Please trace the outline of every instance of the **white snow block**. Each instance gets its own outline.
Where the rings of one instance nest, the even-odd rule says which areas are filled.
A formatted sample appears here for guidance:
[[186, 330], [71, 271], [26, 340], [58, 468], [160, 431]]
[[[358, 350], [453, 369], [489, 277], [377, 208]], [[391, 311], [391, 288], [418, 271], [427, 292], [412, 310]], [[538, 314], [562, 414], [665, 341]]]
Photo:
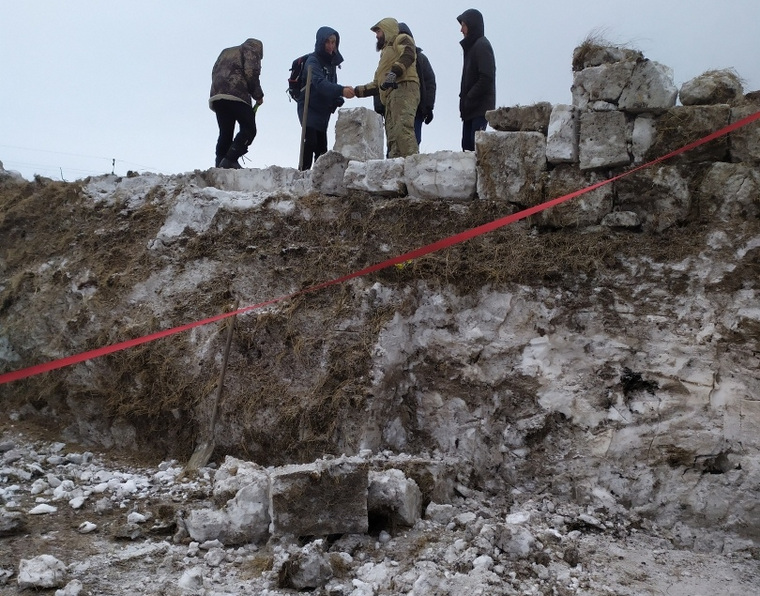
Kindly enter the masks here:
[[19, 589], [49, 589], [62, 587], [66, 582], [66, 566], [59, 560], [51, 555], [44, 554], [32, 559], [21, 559], [19, 566], [18, 577], [18, 585]]
[[365, 161], [350, 161], [344, 174], [344, 184], [347, 190], [355, 190], [388, 197], [397, 197], [406, 195], [406, 186], [404, 182], [404, 158], [397, 158], [393, 159], [376, 159]]
[[631, 142], [634, 163], [637, 164], [643, 163], [649, 151], [655, 143], [657, 131], [655, 117], [648, 114], [636, 116], [633, 126]]
[[305, 185], [299, 182], [308, 177], [310, 172], [302, 172], [294, 168], [274, 166], [262, 169], [256, 168], [224, 169], [214, 168], [209, 170], [210, 184], [220, 190], [249, 192], [254, 193], [288, 193], [292, 192], [298, 196], [304, 195]]
[[553, 164], [564, 163], [574, 163], [578, 161], [579, 112], [573, 105], [556, 105], [552, 110], [549, 122], [546, 149], [546, 158], [548, 162]]
[[222, 509], [200, 509], [190, 511], [185, 520], [185, 526], [192, 539], [200, 542], [218, 540], [226, 546], [232, 545], [263, 542], [268, 536], [270, 519], [269, 512], [269, 476], [266, 470], [254, 464], [242, 465], [236, 469], [234, 458], [228, 458], [218, 472], [219, 478], [215, 481], [214, 494], [217, 499], [223, 499], [234, 491], [234, 497], [228, 500]]
[[384, 145], [384, 130], [382, 117], [373, 110], [364, 107], [356, 108], [343, 108], [339, 110], [335, 128], [335, 142], [333, 150], [345, 156], [348, 160], [365, 161], [373, 159], [381, 159], [385, 156]]
[[406, 158], [404, 171], [407, 190], [409, 196], [426, 199], [470, 199], [474, 197], [477, 189], [476, 153], [470, 152], [440, 151], [430, 154], [416, 154]]

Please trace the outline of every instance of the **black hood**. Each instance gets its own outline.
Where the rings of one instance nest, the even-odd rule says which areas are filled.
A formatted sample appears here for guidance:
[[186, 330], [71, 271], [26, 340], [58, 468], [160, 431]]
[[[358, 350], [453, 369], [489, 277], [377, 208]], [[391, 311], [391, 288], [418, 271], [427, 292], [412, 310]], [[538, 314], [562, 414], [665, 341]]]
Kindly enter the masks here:
[[461, 43], [469, 45], [484, 35], [484, 21], [482, 13], [476, 9], [468, 9], [456, 18], [460, 24], [463, 23], [467, 25], [468, 33], [465, 39]]

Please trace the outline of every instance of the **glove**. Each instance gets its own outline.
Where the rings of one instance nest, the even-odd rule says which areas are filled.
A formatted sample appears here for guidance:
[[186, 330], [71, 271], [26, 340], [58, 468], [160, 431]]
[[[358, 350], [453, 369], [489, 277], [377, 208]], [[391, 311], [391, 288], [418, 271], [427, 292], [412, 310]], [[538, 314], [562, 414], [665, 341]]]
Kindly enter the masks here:
[[384, 82], [380, 85], [380, 89], [385, 90], [391, 88], [396, 88], [397, 86], [396, 80], [398, 76], [394, 72], [390, 71], [386, 75]]
[[431, 123], [433, 119], [433, 111], [429, 110], [426, 114], [424, 118], [424, 122], [426, 125]]

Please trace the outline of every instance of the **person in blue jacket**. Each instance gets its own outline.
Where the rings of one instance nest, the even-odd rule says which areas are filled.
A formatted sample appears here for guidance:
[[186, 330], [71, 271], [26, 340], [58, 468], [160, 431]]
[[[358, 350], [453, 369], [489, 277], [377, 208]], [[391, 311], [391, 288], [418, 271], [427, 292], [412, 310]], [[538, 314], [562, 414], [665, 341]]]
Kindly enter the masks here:
[[[304, 65], [302, 75], [305, 86], [309, 69], [311, 69], [311, 83], [307, 110], [302, 163], [298, 165], [301, 170], [308, 170], [319, 156], [327, 152], [327, 131], [331, 115], [344, 103], [344, 98], [355, 98], [353, 87], [342, 86], [337, 83], [337, 69], [344, 60], [339, 51], [340, 36], [337, 31], [329, 27], [320, 27], [316, 34], [315, 51], [309, 55]], [[303, 127], [306, 90], [304, 89], [297, 102], [297, 111], [299, 119]]]

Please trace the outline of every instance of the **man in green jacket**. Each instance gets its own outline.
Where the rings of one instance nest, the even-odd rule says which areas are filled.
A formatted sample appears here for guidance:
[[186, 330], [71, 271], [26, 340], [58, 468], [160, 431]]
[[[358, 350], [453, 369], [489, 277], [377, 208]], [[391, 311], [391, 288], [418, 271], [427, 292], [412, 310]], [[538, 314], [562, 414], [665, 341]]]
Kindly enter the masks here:
[[357, 97], [366, 97], [378, 95], [385, 109], [385, 129], [388, 148], [387, 154], [388, 158], [403, 157], [418, 153], [419, 149], [414, 130], [415, 116], [420, 99], [420, 89], [416, 66], [416, 47], [412, 37], [399, 31], [398, 20], [391, 18], [384, 18], [371, 28], [377, 39], [377, 49], [380, 53], [380, 59], [373, 81], [365, 85], [358, 86], [354, 90]]

